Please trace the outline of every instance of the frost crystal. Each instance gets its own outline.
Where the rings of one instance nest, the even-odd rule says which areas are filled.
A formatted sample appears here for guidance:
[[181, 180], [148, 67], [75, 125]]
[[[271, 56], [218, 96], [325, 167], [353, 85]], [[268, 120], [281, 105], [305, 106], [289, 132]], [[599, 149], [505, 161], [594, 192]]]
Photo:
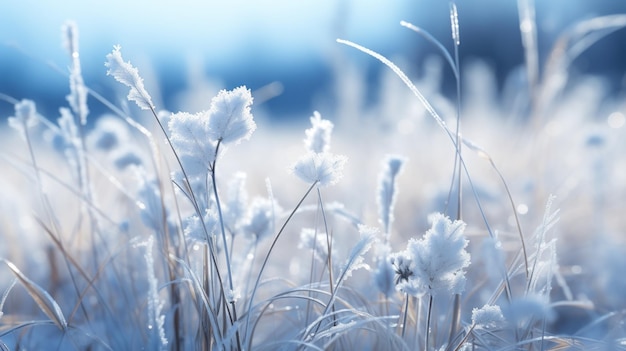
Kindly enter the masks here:
[[377, 264], [376, 269], [374, 272], [374, 277], [375, 283], [380, 292], [388, 298], [394, 293], [395, 289], [395, 270], [393, 264], [393, 260], [389, 254], [390, 249], [388, 245], [382, 245], [382, 253], [377, 258]]
[[247, 175], [242, 172], [237, 172], [228, 183], [228, 198], [223, 215], [224, 221], [227, 227], [234, 233], [238, 232], [243, 222], [248, 200], [248, 195], [245, 187]]
[[[310, 228], [303, 228], [300, 234], [300, 240], [297, 248], [303, 249], [307, 249], [312, 250], [315, 258], [324, 263], [328, 261], [328, 249], [327, 234], [323, 232], [318, 232], [314, 229]], [[334, 246], [331, 240], [331, 248], [335, 247]], [[332, 253], [333, 257], [335, 253], [333, 249]]]
[[375, 228], [359, 225], [358, 229], [360, 235], [360, 239], [352, 249], [349, 256], [344, 265], [342, 277], [345, 279], [351, 276], [353, 271], [362, 268], [369, 269], [369, 265], [364, 262], [364, 255], [369, 251], [376, 239], [377, 229]]
[[130, 137], [130, 133], [126, 124], [120, 119], [111, 115], [106, 115], [98, 118], [94, 129], [89, 134], [87, 138], [89, 146], [104, 151], [110, 151], [129, 142]]
[[432, 226], [421, 240], [411, 239], [408, 244], [407, 250], [412, 260], [412, 270], [419, 284], [429, 295], [434, 296], [438, 294], [455, 294], [463, 291], [465, 283], [465, 272], [462, 270], [470, 265], [470, 255], [465, 249], [468, 243], [463, 234], [465, 223], [459, 220], [453, 222], [447, 217], [440, 213], [436, 213], [428, 218], [432, 221]]
[[405, 158], [395, 155], [388, 155], [383, 163], [383, 169], [379, 176], [378, 191], [378, 198], [377, 196], [379, 215], [379, 219], [383, 226], [386, 235], [390, 235], [390, 228], [393, 221], [393, 210], [397, 195], [396, 177], [401, 171], [405, 161]]
[[248, 210], [247, 218], [243, 228], [245, 232], [254, 236], [255, 240], [260, 240], [272, 234], [274, 228], [273, 224], [275, 213], [279, 213], [280, 211], [279, 207], [271, 199], [257, 197], [253, 199]]
[[72, 63], [70, 71], [70, 93], [66, 98], [74, 114], [79, 117], [81, 125], [85, 125], [87, 122], [87, 116], [89, 112], [87, 101], [88, 91], [84, 84], [82, 75], [78, 49], [78, 31], [77, 26], [73, 21], [68, 21], [63, 25], [62, 29], [64, 46], [72, 60]]
[[207, 114], [209, 115], [208, 126], [209, 135], [215, 142], [219, 140], [224, 143], [236, 143], [249, 138], [256, 128], [250, 109], [253, 101], [250, 90], [244, 86], [233, 89], [232, 91], [221, 90], [211, 101], [211, 107]]
[[111, 75], [119, 82], [131, 88], [127, 97], [129, 101], [135, 101], [138, 106], [142, 109], [149, 110], [154, 109], [154, 106], [149, 95], [145, 89], [143, 84], [143, 80], [139, 75], [138, 70], [129, 63], [131, 62], [124, 62], [120, 51], [121, 47], [119, 46], [115, 46], [113, 51], [106, 56], [107, 61], [104, 65], [108, 68], [107, 75]]
[[338, 182], [342, 176], [343, 167], [347, 159], [345, 156], [331, 154], [328, 150], [330, 146], [330, 138], [333, 126], [331, 122], [322, 119], [319, 113], [315, 112], [313, 117], [311, 117], [312, 128], [306, 130], [305, 146], [308, 152], [296, 162], [290, 169], [291, 172], [307, 183], [317, 183], [318, 186], [332, 185]]
[[328, 153], [317, 154], [310, 152], [298, 160], [291, 170], [294, 174], [304, 181], [308, 183], [318, 182], [319, 186], [332, 185], [338, 182], [342, 176], [343, 167], [347, 159], [345, 156]]
[[18, 131], [23, 138], [26, 138], [26, 129], [27, 129], [37, 124], [37, 114], [35, 104], [32, 100], [23, 100], [16, 104], [15, 105], [15, 116], [8, 118], [8, 123], [10, 127]]
[[481, 309], [475, 308], [472, 311], [472, 323], [476, 325], [476, 327], [488, 329], [489, 328], [494, 328], [502, 324], [505, 320], [501, 310], [498, 305], [484, 305]]
[[453, 222], [442, 214], [436, 214], [431, 217], [432, 227], [421, 240], [410, 240], [409, 245], [416, 267], [415, 272], [425, 286], [426, 290], [433, 296], [439, 293], [460, 293], [464, 288], [465, 278], [463, 269], [470, 265], [470, 255], [464, 250], [468, 243], [463, 234], [465, 223], [457, 220]]
[[316, 111], [310, 119], [312, 126], [311, 128], [305, 131], [306, 138], [304, 140], [306, 149], [311, 152], [320, 154], [329, 151], [331, 135], [334, 125], [328, 120], [322, 119], [320, 113]]
[[159, 288], [157, 279], [154, 270], [156, 266], [153, 255], [154, 236], [150, 236], [146, 245], [145, 261], [147, 270], [148, 286], [148, 328], [150, 332], [150, 349], [157, 350], [167, 350], [168, 341], [164, 330], [165, 316], [163, 313], [164, 302], [159, 298]]
[[413, 260], [407, 250], [401, 252], [395, 253], [390, 256], [390, 260], [393, 266], [395, 273], [395, 279], [396, 289], [412, 296], [419, 296], [423, 294], [423, 290], [421, 288], [417, 279], [415, 279]]
[[216, 156], [216, 145], [214, 141], [210, 140], [207, 129], [208, 114], [206, 111], [195, 114], [183, 112], [176, 113], [171, 115], [169, 120], [168, 127], [170, 131], [170, 141], [177, 152], [182, 165], [188, 177], [193, 178], [205, 178]]

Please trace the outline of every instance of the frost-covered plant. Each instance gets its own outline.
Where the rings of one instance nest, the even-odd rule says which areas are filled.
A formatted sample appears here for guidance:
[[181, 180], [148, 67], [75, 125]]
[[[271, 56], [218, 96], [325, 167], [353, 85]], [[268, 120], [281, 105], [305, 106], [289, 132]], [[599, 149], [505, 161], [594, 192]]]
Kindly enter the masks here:
[[397, 184], [397, 176], [402, 170], [403, 166], [406, 161], [404, 157], [396, 155], [388, 155], [383, 162], [383, 167], [379, 175], [377, 197], [379, 219], [383, 228], [385, 236], [385, 242], [388, 242], [392, 224], [394, 219], [393, 214], [394, 208], [398, 193]]
[[425, 341], [426, 349], [431, 348], [429, 343], [431, 315], [434, 298], [438, 296], [449, 297], [455, 294], [459, 294], [463, 291], [465, 284], [465, 270], [470, 264], [470, 255], [465, 249], [469, 243], [464, 235], [465, 223], [460, 220], [453, 221], [441, 213], [435, 213], [429, 216], [431, 227], [421, 239], [410, 238], [405, 251], [392, 254], [391, 259], [396, 275], [396, 288], [406, 294], [405, 312], [402, 333], [405, 332], [408, 302], [408, 297], [412, 296], [420, 298], [425, 295], [429, 297], [427, 321], [425, 335]]
[[[328, 255], [327, 234], [324, 232], [319, 232], [312, 228], [302, 228], [300, 234], [300, 238], [298, 244], [299, 249], [311, 250], [313, 257], [322, 263], [328, 262]], [[334, 248], [334, 243], [331, 243], [331, 249]], [[333, 256], [335, 256], [335, 250], [333, 250]]]
[[89, 113], [89, 109], [87, 104], [88, 90], [83, 81], [81, 65], [79, 57], [79, 34], [76, 23], [72, 21], [67, 21], [62, 28], [63, 45], [67, 51], [71, 58], [72, 62], [70, 70], [70, 93], [66, 98], [72, 110], [79, 118], [80, 124], [84, 126], [87, 122], [87, 116]]
[[309, 152], [303, 156], [292, 166], [291, 171], [298, 177], [305, 182], [310, 184], [315, 183], [322, 187], [336, 184], [343, 177], [343, 167], [347, 160], [346, 156], [327, 153], [315, 153]]
[[472, 324], [476, 326], [476, 328], [486, 328], [484, 329], [496, 328], [500, 326], [504, 323], [505, 319], [502, 313], [500, 306], [496, 305], [485, 305], [480, 308], [476, 308], [472, 309]]
[[147, 327], [150, 337], [149, 348], [155, 350], [167, 350], [169, 342], [165, 334], [164, 324], [165, 322], [165, 316], [163, 313], [164, 302], [160, 299], [158, 282], [154, 270], [156, 266], [153, 254], [154, 246], [154, 237], [150, 236], [145, 244], [145, 255], [146, 270], [148, 273], [148, 285], [149, 285], [147, 297], [148, 317], [148, 323]]
[[38, 122], [36, 107], [35, 103], [30, 100], [23, 100], [15, 105], [15, 116], [8, 117], [8, 125], [15, 130], [25, 139], [27, 138], [26, 134], [28, 129], [36, 125]]
[[253, 237], [256, 242], [272, 235], [274, 231], [274, 222], [276, 215], [282, 213], [280, 207], [271, 199], [260, 197], [255, 197], [250, 204], [242, 228], [245, 233]]
[[431, 227], [421, 239], [411, 239], [406, 248], [411, 258], [413, 275], [412, 279], [416, 280], [423, 291], [431, 296], [457, 294], [463, 292], [465, 285], [465, 270], [470, 264], [470, 255], [465, 249], [469, 242], [464, 235], [465, 223], [460, 220], [451, 221], [448, 217], [440, 213], [430, 215]]
[[142, 109], [147, 110], [154, 110], [154, 106], [151, 98], [144, 86], [143, 80], [139, 75], [138, 70], [129, 62], [125, 62], [122, 57], [120, 46], [115, 46], [113, 51], [105, 57], [107, 60], [105, 65], [108, 69], [106, 74], [112, 76], [119, 82], [129, 87], [128, 100], [133, 101]]
[[[619, 285], [605, 276], [619, 277], [620, 268], [602, 267], [607, 274], [598, 274], [587, 267], [569, 266], [579, 254], [567, 250], [576, 240], [567, 241], [561, 254], [569, 263], [557, 262], [557, 239], [547, 235], [561, 214], [548, 208], [535, 234], [526, 236], [521, 227], [533, 221], [539, 190], [559, 185], [583, 204], [589, 199], [575, 191], [586, 181], [569, 170], [567, 156], [558, 172], [536, 166], [549, 176], [535, 179], [534, 165], [541, 159], [528, 150], [533, 167], [520, 173], [526, 140], [515, 147], [515, 164], [501, 174], [525, 174], [511, 181], [506, 192], [516, 214], [513, 219], [492, 181], [472, 165], [474, 154], [494, 160], [460, 134], [460, 122], [452, 129], [453, 117], [472, 109], [454, 111], [449, 100], [436, 92], [438, 69], [427, 66], [427, 94], [418, 93], [426, 81], [413, 82], [393, 62], [382, 60], [411, 88], [408, 93], [384, 81], [380, 103], [357, 112], [360, 104], [350, 99], [353, 115], [341, 116], [343, 122], [359, 116], [359, 128], [344, 124], [335, 131], [333, 123], [314, 112], [304, 138], [304, 156], [291, 167], [291, 172], [311, 185], [299, 201], [284, 211], [276, 205], [290, 203], [291, 179], [281, 183], [276, 197], [268, 185], [266, 195], [248, 194], [245, 183], [257, 184], [252, 153], [233, 160], [247, 173], [218, 173], [215, 168], [231, 170], [223, 148], [250, 139], [257, 127], [252, 115], [252, 91], [243, 87], [218, 92], [207, 110], [197, 113], [157, 111], [135, 67], [124, 61], [118, 46], [107, 57], [107, 73], [131, 89], [127, 97], [143, 110], [150, 110], [164, 133], [159, 137], [104, 100], [119, 117], [90, 116], [95, 123], [86, 123], [88, 90], [82, 78], [75, 24], [64, 26], [65, 47], [70, 56], [68, 108], [62, 108], [56, 124], [37, 114], [34, 102], [1, 97], [16, 107], [8, 122], [28, 143], [31, 165], [10, 148], [1, 156], [22, 174], [19, 199], [7, 199], [0, 213], [10, 219], [3, 224], [1, 253], [17, 257], [16, 264], [8, 267], [22, 284], [17, 287], [0, 269], [0, 348], [38, 349], [58, 341], [57, 349], [74, 348], [100, 350], [135, 349], [302, 349], [449, 350], [585, 348], [593, 335], [604, 348], [623, 349], [623, 312], [604, 308], [620, 304]], [[512, 127], [498, 119], [484, 120], [506, 106], [490, 106], [490, 113], [474, 112], [464, 125], [464, 136], [483, 137], [505, 151], [512, 136], [536, 133], [540, 148], [557, 152], [579, 135], [566, 129], [587, 130], [564, 117], [577, 116], [578, 98], [550, 106], [550, 121], [541, 125], [543, 94], [536, 115]], [[609, 196], [620, 197], [620, 159], [603, 158], [599, 149], [624, 145], [617, 132], [612, 134], [598, 126], [601, 137], [585, 136], [586, 150], [595, 152], [589, 173], [593, 175], [595, 216], [589, 225], [601, 242], [611, 225], [601, 221]], [[468, 246], [464, 222], [439, 213], [430, 217], [432, 226], [423, 237], [408, 238], [407, 248], [393, 248], [407, 228], [421, 227], [424, 211], [446, 211], [447, 179], [451, 170], [438, 166], [446, 150], [456, 158], [453, 183], [463, 194], [463, 219], [472, 221], [472, 247]], [[348, 198], [340, 202], [323, 202], [322, 191], [340, 180], [347, 157], [331, 153], [331, 136], [336, 144], [337, 133], [350, 141], [341, 147], [350, 158], [364, 156], [355, 175], [334, 196]], [[377, 156], [388, 152], [388, 139], [414, 162], [420, 176], [410, 174], [414, 186], [398, 189], [397, 182], [407, 159], [402, 156], [386, 156], [377, 180], [375, 200], [363, 185], [376, 182]], [[573, 310], [593, 322], [563, 337], [554, 333]], [[285, 149], [274, 129], [269, 136], [259, 132], [258, 156]], [[416, 116], [429, 112], [453, 143], [453, 148], [441, 148], [429, 125]], [[403, 23], [440, 48], [460, 87], [460, 64], [426, 31]], [[626, 26], [626, 16], [610, 18], [610, 28], [590, 22], [569, 34]], [[263, 173], [286, 166], [278, 155], [263, 158]], [[566, 284], [575, 280], [586, 298], [604, 307], [581, 303]], [[20, 202], [30, 200], [33, 178], [42, 197], [26, 212]], [[452, 3], [451, 17], [455, 54], [460, 38], [456, 8]], [[58, 152], [50, 157], [37, 141], [43, 134]], [[624, 119], [620, 106], [608, 122], [614, 130]], [[66, 204], [71, 200], [88, 210], [89, 219]], [[469, 250], [482, 247], [488, 248], [470, 257], [483, 264], [470, 267]], [[404, 103], [409, 92], [417, 96], [424, 106]], [[57, 171], [57, 156], [70, 166], [70, 173]], [[314, 203], [302, 205], [312, 190], [318, 192]], [[529, 250], [524, 249], [511, 237], [527, 239]], [[17, 264], [30, 269], [29, 278], [16, 269]], [[403, 113], [383, 113], [404, 104]], [[24, 289], [34, 298], [27, 301], [18, 293]], [[602, 182], [613, 166], [616, 171], [606, 184]], [[370, 221], [378, 224], [381, 230], [361, 225]], [[347, 93], [359, 94], [359, 81]], [[85, 231], [100, 239], [89, 243]], [[574, 50], [561, 45], [569, 59]], [[367, 133], [367, 138], [355, 137], [355, 131]], [[269, 250], [262, 240], [273, 237]], [[511, 235], [512, 222], [516, 222], [517, 235]], [[162, 137], [172, 149], [161, 148]], [[27, 247], [29, 256], [16, 253]], [[389, 115], [381, 124], [377, 115]], [[374, 274], [354, 273], [361, 268]], [[584, 159], [580, 152], [567, 152]], [[621, 246], [613, 245], [618, 257]]]
[[321, 118], [321, 115], [318, 111], [314, 111], [313, 115], [310, 119], [312, 127], [306, 130], [305, 131], [306, 138], [304, 139], [305, 147], [308, 151], [319, 154], [329, 151], [332, 132], [334, 126], [331, 121]]
[[390, 255], [391, 248], [387, 245], [384, 244], [379, 247], [379, 252], [376, 259], [376, 268], [374, 272], [374, 279], [376, 286], [379, 290], [386, 298], [390, 298], [395, 291], [396, 287], [396, 269], [394, 266], [394, 259]]
[[312, 127], [305, 132], [306, 136], [304, 140], [305, 148], [308, 151], [291, 167], [290, 171], [302, 180], [310, 184], [317, 184], [321, 187], [336, 184], [341, 178], [343, 174], [343, 168], [348, 158], [342, 155], [337, 155], [329, 152], [331, 133], [334, 125], [329, 121], [322, 119], [320, 114], [316, 112], [311, 119]]
[[210, 110], [208, 111], [207, 132], [211, 139], [225, 144], [238, 143], [243, 140], [248, 140], [257, 127], [250, 110], [253, 100], [251, 91], [244, 86], [241, 86], [230, 91], [222, 90], [212, 99]]

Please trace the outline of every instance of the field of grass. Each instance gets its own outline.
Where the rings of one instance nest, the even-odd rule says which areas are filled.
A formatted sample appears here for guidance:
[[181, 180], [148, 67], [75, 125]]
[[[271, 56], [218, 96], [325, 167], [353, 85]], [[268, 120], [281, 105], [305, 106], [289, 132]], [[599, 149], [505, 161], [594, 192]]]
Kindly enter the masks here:
[[[370, 49], [340, 38], [337, 42], [349, 57], [366, 54], [385, 68], [374, 104], [366, 103], [358, 69], [337, 69], [337, 112], [332, 118], [311, 110], [310, 124], [300, 130], [256, 117], [255, 92], [244, 87], [227, 87], [211, 99], [210, 109], [196, 113], [164, 111], [154, 104], [140, 74], [117, 46], [103, 59], [112, 85], [118, 84], [129, 105], [109, 102], [83, 83], [76, 28], [71, 22], [63, 27], [69, 65], [67, 106], [60, 106], [59, 117], [38, 115], [36, 101], [18, 99], [0, 91], [1, 102], [15, 105], [2, 130], [0, 230], [0, 350], [561, 350], [626, 350], [626, 252], [624, 211], [626, 207], [626, 104], [597, 77], [574, 75], [569, 70], [574, 59], [597, 41], [626, 26], [626, 14], [600, 17], [577, 23], [562, 35], [544, 64], [538, 62], [536, 30], [530, 13], [521, 8], [526, 70], [506, 83], [511, 89], [498, 92], [490, 66], [480, 62], [463, 62], [457, 53], [462, 37], [454, 4], [450, 6], [452, 36], [438, 39], [411, 23], [400, 24], [439, 50], [440, 55], [425, 61], [419, 80], [406, 76], [402, 68]], [[442, 71], [453, 71], [458, 93], [447, 97], [440, 92]], [[89, 104], [104, 104], [111, 112], [97, 117], [89, 114]]]

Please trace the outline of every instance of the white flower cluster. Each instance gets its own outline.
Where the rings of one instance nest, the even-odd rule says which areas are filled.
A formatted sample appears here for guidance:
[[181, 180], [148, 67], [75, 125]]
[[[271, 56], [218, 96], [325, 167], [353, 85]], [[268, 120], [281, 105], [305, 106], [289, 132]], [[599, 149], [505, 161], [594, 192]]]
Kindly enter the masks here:
[[256, 128], [250, 109], [253, 101], [250, 90], [243, 86], [230, 91], [222, 90], [212, 100], [210, 109], [194, 114], [183, 112], [174, 113], [170, 117], [168, 124], [170, 135], [170, 140], [177, 153], [182, 166], [190, 182], [199, 181], [202, 185], [206, 183], [207, 173], [212, 170], [212, 166], [218, 154], [218, 148], [228, 144], [235, 144], [250, 137]]
[[465, 226], [465, 222], [458, 220], [452, 221], [441, 213], [437, 213], [430, 216], [432, 226], [421, 239], [410, 239], [406, 250], [392, 255], [391, 263], [393, 264], [397, 277], [396, 283], [398, 289], [411, 295], [417, 296], [425, 293], [431, 296], [442, 294], [457, 294], [463, 291], [465, 283], [465, 274], [464, 269], [470, 265], [470, 255], [465, 249], [468, 243], [463, 234]]
[[316, 183], [320, 186], [332, 185], [338, 182], [342, 176], [343, 167], [348, 158], [342, 155], [336, 155], [329, 152], [330, 146], [330, 141], [333, 125], [330, 121], [322, 119], [318, 112], [315, 112], [311, 119], [312, 128], [306, 130], [304, 142], [307, 153], [303, 156], [291, 167], [291, 171], [297, 176], [304, 181], [311, 184]]

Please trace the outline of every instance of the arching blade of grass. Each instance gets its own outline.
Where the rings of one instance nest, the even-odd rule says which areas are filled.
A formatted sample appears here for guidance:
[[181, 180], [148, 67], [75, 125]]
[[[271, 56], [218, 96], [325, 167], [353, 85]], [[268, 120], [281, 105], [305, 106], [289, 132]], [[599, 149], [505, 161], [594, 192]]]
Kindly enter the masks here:
[[41, 309], [61, 330], [66, 331], [68, 327], [66, 320], [58, 304], [49, 294], [49, 293], [25, 276], [12, 262], [2, 259], [13, 273], [23, 285], [27, 291]]

